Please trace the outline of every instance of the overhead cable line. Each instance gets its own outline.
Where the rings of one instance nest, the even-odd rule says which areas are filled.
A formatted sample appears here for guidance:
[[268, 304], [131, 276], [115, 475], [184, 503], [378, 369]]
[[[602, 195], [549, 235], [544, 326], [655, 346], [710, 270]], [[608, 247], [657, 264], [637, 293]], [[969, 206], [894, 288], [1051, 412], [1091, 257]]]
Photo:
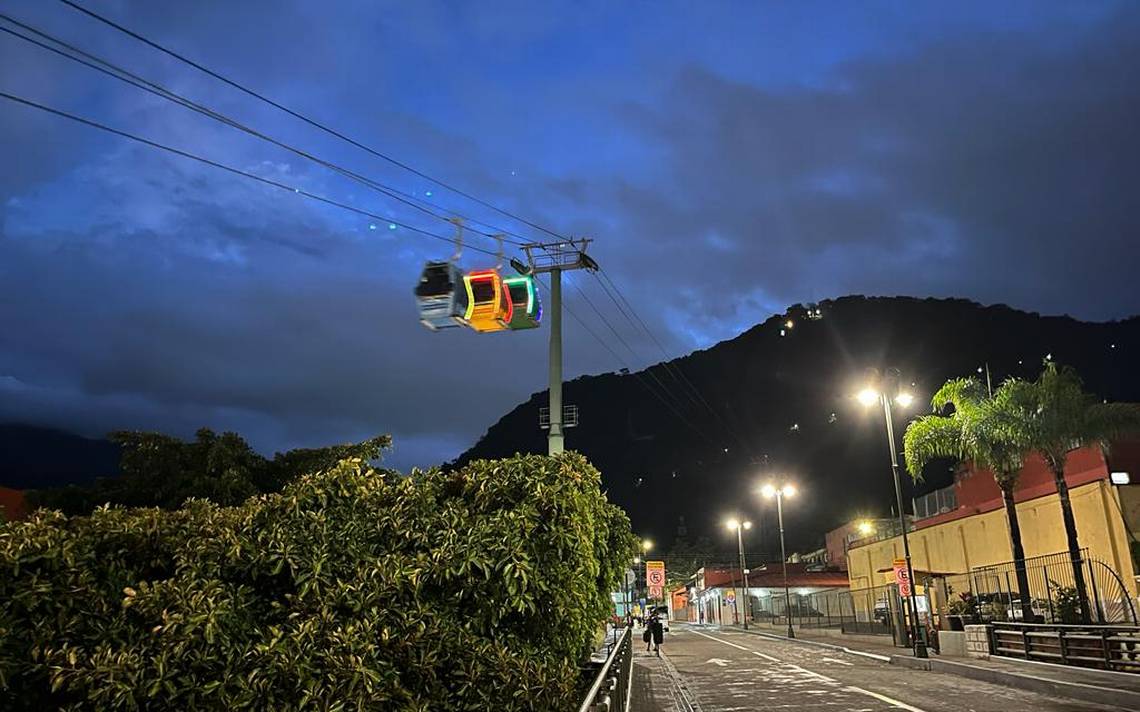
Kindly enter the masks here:
[[[81, 56], [76, 56], [4, 27], [0, 26], [0, 31], [15, 37], [166, 100], [184, 107], [318, 164], [441, 221], [451, 221], [452, 216], [441, 215], [419, 204], [423, 203], [441, 210], [447, 209], [374, 180], [276, 139], [237, 121], [215, 110], [187, 98], [159, 84], [150, 81], [114, 64], [4, 14], [0, 13], [1, 19], [55, 43]], [[499, 235], [467, 227], [471, 231], [488, 238], [500, 239]], [[467, 221], [486, 225], [492, 229], [498, 229], [462, 215], [452, 213], [454, 217], [460, 217]], [[527, 243], [503, 238], [505, 242], [519, 246]]]
[[569, 239], [554, 231], [495, 205], [369, 146], [327, 125], [309, 117], [207, 67], [71, 0], [59, 0], [64, 4], [96, 20], [208, 75], [303, 122], [352, 145], [372, 155], [485, 207], [561, 240]]
[[750, 455], [754, 454], [749, 444], [716, 409], [711, 406], [699, 388], [688, 378], [677, 364], [671, 363], [671, 358], [660, 341], [611, 278], [602, 269], [600, 278], [596, 271], [594, 275], [602, 288], [620, 312], [635, 329], [639, 324], [641, 328], [657, 346], [663, 356], [662, 367], [677, 382], [681, 389], [699, 409], [702, 405], [721, 425]]
[[[586, 302], [587, 304], [614, 335], [636, 359], [637, 354], [588, 296], [571, 280], [570, 284]], [[674, 403], [650, 388], [653, 393], [683, 422], [716, 447], [718, 443], [681, 413]], [[670, 390], [651, 369], [647, 368], [644, 373], [655, 382], [660, 391], [668, 396]], [[628, 369], [629, 365], [623, 359], [619, 359]], [[643, 383], [648, 389], [648, 382]], [[635, 373], [638, 377], [642, 374]]]
[[[48, 113], [176, 155], [202, 163], [236, 175], [240, 176], [326, 204], [381, 221], [385, 221], [427, 237], [453, 244], [455, 240], [392, 219], [321, 195], [240, 169], [100, 123], [96, 121], [5, 92], [0, 91], [0, 98]], [[497, 252], [470, 246], [471, 250], [497, 257]]]

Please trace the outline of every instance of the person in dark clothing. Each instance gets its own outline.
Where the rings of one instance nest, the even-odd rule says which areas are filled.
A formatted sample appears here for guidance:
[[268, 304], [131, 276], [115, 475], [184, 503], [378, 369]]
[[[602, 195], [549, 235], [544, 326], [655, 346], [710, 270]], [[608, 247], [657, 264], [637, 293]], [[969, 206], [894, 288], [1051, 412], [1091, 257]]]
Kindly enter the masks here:
[[663, 641], [664, 627], [658, 615], [654, 615], [651, 619], [650, 627], [652, 640], [656, 654], [660, 658], [660, 647]]

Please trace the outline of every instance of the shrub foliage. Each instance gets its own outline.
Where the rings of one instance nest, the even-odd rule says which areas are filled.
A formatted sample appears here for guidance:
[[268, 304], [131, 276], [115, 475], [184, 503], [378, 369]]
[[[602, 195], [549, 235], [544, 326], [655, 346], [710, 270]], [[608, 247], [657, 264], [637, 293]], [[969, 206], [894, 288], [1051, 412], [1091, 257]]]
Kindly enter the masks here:
[[278, 494], [259, 495], [233, 507], [194, 499], [178, 510], [103, 508], [80, 518], [42, 509], [27, 521], [0, 525], [0, 696], [23, 709], [306, 709], [507, 710], [562, 709], [572, 705], [579, 663], [590, 647], [635, 544], [625, 514], [605, 499], [597, 472], [579, 455], [523, 456], [497, 461], [476, 461], [454, 472], [425, 471], [402, 477], [351, 459], [291, 482]]

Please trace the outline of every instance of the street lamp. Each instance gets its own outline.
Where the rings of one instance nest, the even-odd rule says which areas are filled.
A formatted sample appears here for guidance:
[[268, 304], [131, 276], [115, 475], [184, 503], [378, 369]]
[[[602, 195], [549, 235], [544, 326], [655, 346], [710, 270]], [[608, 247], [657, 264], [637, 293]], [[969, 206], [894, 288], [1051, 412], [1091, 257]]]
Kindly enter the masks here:
[[917, 600], [903, 504], [891, 406], [892, 401], [905, 409], [914, 401], [913, 394], [899, 388], [898, 371], [890, 371], [882, 379], [876, 374], [875, 382], [863, 388], [857, 395], [857, 399], [865, 406], [869, 407], [878, 402], [883, 406], [896, 498], [897, 510], [902, 538], [907, 575], [910, 583], [908, 600], [910, 609], [912, 642], [915, 658], [928, 658], [927, 647], [919, 634]]
[[[750, 529], [753, 524], [749, 521], [741, 522], [735, 519], [726, 520], [726, 527], [736, 531], [738, 540], [738, 551], [744, 589], [743, 594], [743, 599], [737, 598], [745, 603], [745, 611], [741, 616], [743, 623], [744, 629], [748, 630], [748, 621], [751, 611], [750, 598], [748, 590], [749, 586], [748, 581], [748, 575], [746, 567], [742, 534], [742, 530]], [[738, 612], [740, 604], [738, 602], [737, 606]]]
[[784, 528], [782, 516], [782, 498], [795, 496], [796, 490], [793, 485], [787, 484], [777, 487], [770, 483], [766, 483], [761, 489], [761, 494], [766, 498], [770, 499], [775, 498], [777, 504], [783, 575], [785, 594], [785, 613], [787, 620], [787, 637], [795, 638], [791, 620], [790, 594], [787, 575], [787, 559], [785, 547]]

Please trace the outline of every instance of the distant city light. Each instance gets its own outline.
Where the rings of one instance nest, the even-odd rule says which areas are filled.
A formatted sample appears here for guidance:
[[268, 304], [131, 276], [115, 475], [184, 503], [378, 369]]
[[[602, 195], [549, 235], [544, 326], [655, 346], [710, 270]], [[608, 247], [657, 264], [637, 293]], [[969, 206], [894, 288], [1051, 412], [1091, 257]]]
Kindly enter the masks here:
[[369, 230], [376, 230], [377, 228], [377, 226], [373, 223], [368, 225]]
[[394, 223], [389, 223], [388, 228], [390, 230], [396, 230], [398, 226]]
[[427, 197], [431, 197], [433, 194], [433, 192], [429, 190], [425, 192], [425, 194]]

